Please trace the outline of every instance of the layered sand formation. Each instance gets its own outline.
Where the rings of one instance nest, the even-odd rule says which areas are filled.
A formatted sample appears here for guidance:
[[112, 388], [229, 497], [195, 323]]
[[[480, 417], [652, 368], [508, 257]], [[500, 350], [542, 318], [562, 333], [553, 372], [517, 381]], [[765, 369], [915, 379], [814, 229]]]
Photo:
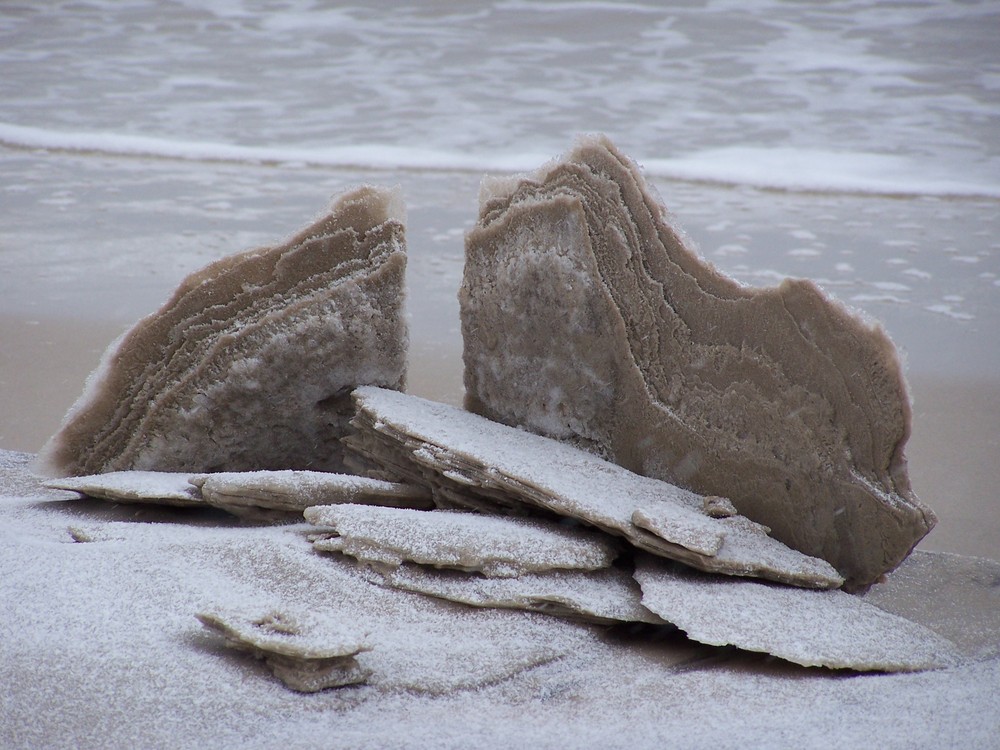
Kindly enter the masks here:
[[296, 616], [274, 611], [258, 615], [228, 611], [209, 611], [196, 615], [204, 626], [222, 635], [232, 648], [245, 651], [262, 660], [285, 685], [299, 692], [311, 692], [365, 682], [371, 671], [360, 666], [355, 657], [371, 649], [364, 634], [355, 633], [350, 628], [302, 614]]
[[213, 507], [249, 520], [262, 521], [298, 519], [308, 507], [321, 505], [362, 503], [379, 506], [428, 509], [434, 507], [428, 491], [420, 487], [353, 475], [325, 472], [281, 470], [277, 471], [228, 472], [195, 475], [179, 472], [127, 471], [50, 480], [43, 483], [46, 488], [69, 491], [79, 495], [113, 502], [191, 507]]
[[403, 314], [405, 255], [404, 219], [401, 201], [390, 191], [364, 186], [338, 197], [329, 213], [283, 244], [226, 257], [187, 277], [163, 308], [139, 322], [109, 348], [83, 394], [39, 455], [38, 470], [50, 476], [82, 475], [127, 470], [182, 472], [235, 471], [262, 469], [341, 469], [342, 452], [338, 441], [350, 416], [349, 391], [358, 383], [400, 388], [404, 385], [407, 331]]
[[[365, 187], [343, 195], [327, 216], [283, 245], [225, 259], [186, 279], [169, 303], [112, 345], [86, 392], [40, 457], [48, 470], [75, 475], [45, 485], [119, 502], [216, 507], [255, 521], [306, 519], [317, 528], [307, 539], [354, 592], [384, 587], [392, 616], [364, 613], [347, 628], [303, 614], [203, 610], [198, 619], [232, 645], [262, 659], [287, 686], [303, 692], [355, 684], [410, 685], [435, 694], [483, 683], [476, 660], [443, 637], [418, 644], [440, 652], [437, 677], [411, 678], [413, 639], [388, 635], [410, 615], [411, 592], [476, 608], [519, 609], [601, 624], [632, 623], [682, 630], [695, 642], [767, 653], [804, 666], [906, 672], [950, 665], [957, 656], [953, 644], [929, 630], [839, 590], [841, 584], [863, 588], [903, 558], [935, 520], [910, 492], [902, 451], [910, 425], [905, 389], [895, 351], [882, 331], [859, 322], [806, 282], [787, 282], [775, 290], [747, 291], [701, 263], [683, 243], [633, 165], [604, 140], [591, 139], [537, 176], [494, 183], [485, 190], [479, 226], [468, 236], [462, 310], [468, 402], [479, 414], [403, 394], [406, 330], [402, 315], [404, 254], [402, 211], [392, 193]], [[498, 679], [561, 656], [537, 643], [519, 643], [483, 663]], [[75, 542], [93, 541], [91, 534], [69, 528]]]
[[853, 316], [809, 282], [789, 280], [772, 289], [747, 289], [698, 259], [636, 167], [605, 138], [588, 138], [563, 159], [530, 176], [484, 182], [478, 225], [467, 235], [464, 279], [460, 294], [467, 408], [490, 418], [583, 446], [633, 471], [731, 500], [742, 514], [770, 528], [774, 537], [798, 550], [831, 562], [853, 587], [862, 589], [896, 566], [934, 525], [936, 517], [913, 495], [903, 452], [910, 429], [910, 408], [898, 356], [884, 331]]
[[844, 581], [828, 563], [796, 551], [767, 535], [767, 529], [740, 516], [715, 517], [706, 510], [705, 498], [662, 481], [638, 475], [570, 445], [503, 425], [451, 406], [376, 387], [362, 387], [353, 392], [358, 412], [352, 424], [355, 430], [343, 440], [349, 449], [396, 481], [427, 487], [438, 506], [494, 513], [568, 518], [626, 540], [634, 547], [708, 571], [737, 576], [752, 576], [813, 588], [837, 588]]

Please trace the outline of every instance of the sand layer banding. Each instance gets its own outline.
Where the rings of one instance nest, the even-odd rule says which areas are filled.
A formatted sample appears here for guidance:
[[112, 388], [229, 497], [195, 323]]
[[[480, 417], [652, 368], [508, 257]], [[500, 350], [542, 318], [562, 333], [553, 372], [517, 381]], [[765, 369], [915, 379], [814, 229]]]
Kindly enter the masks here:
[[562, 527], [552, 522], [525, 518], [500, 518], [486, 515], [448, 511], [425, 511], [347, 504], [315, 507], [305, 510], [305, 519], [316, 525], [329, 527], [338, 535], [314, 541], [314, 547], [322, 551], [342, 552], [364, 562], [396, 568], [405, 561], [466, 571], [478, 571], [490, 577], [511, 578], [530, 572], [558, 569], [594, 570], [608, 567], [617, 555], [613, 540], [596, 532]]
[[238, 471], [264, 469], [340, 469], [342, 456], [338, 440], [350, 416], [347, 394], [358, 383], [400, 388], [404, 383], [407, 333], [403, 312], [405, 256], [404, 219], [400, 200], [393, 192], [365, 186], [339, 197], [328, 214], [283, 244], [226, 257], [189, 276], [160, 310], [139, 322], [109, 348], [83, 394], [40, 454], [39, 471], [53, 476], [82, 475], [134, 469], [179, 472]]
[[343, 440], [350, 450], [398, 481], [428, 487], [439, 506], [514, 514], [541, 514], [553, 518], [568, 517], [627, 540], [632, 546], [712, 572], [761, 577], [801, 586], [823, 588], [838, 587], [843, 581], [828, 563], [795, 551], [768, 536], [763, 528], [739, 516], [716, 518], [706, 512], [703, 497], [662, 481], [641, 476], [572, 446], [497, 423], [456, 408], [381, 388], [362, 387], [353, 392], [358, 412], [352, 423], [355, 431]]
[[745, 579], [736, 584], [724, 577], [708, 575], [646, 556], [638, 560], [635, 576], [642, 589], [642, 604], [655, 614], [684, 630], [690, 639], [714, 646], [733, 645], [745, 650], [767, 653], [801, 665], [872, 671], [916, 671], [950, 666], [959, 656], [953, 643], [922, 626], [884, 611], [844, 591], [819, 591], [781, 586]]
[[321, 621], [316, 618], [301, 614], [293, 616], [286, 613], [273, 611], [259, 615], [228, 611], [209, 611], [196, 615], [203, 625], [223, 636], [229, 646], [250, 653], [264, 662], [285, 685], [300, 692], [311, 692], [365, 682], [371, 671], [360, 666], [356, 659], [357, 655], [372, 649], [365, 635], [352, 632], [344, 625]]
[[903, 450], [910, 431], [910, 409], [897, 354], [884, 331], [853, 316], [809, 282], [789, 280], [772, 289], [748, 290], [697, 258], [635, 166], [602, 137], [582, 140], [568, 156], [531, 176], [484, 182], [478, 225], [468, 234], [461, 300], [467, 408], [493, 419], [581, 445], [635, 472], [731, 499], [740, 513], [770, 528], [774, 537], [803, 552], [830, 561], [854, 587], [864, 587], [896, 566], [936, 521], [911, 491]]
[[211, 506], [251, 520], [286, 520], [300, 517], [305, 509], [317, 505], [356, 503], [403, 508], [432, 508], [430, 493], [423, 488], [353, 475], [327, 472], [279, 470], [273, 471], [231, 472], [193, 475], [181, 472], [124, 471], [44, 481], [44, 487], [75, 492], [81, 495], [115, 502], [183, 506]]
[[663, 620], [644, 607], [641, 602], [641, 591], [636, 581], [627, 572], [614, 567], [596, 571], [555, 570], [539, 573], [529, 573], [513, 578], [492, 578], [450, 570], [441, 570], [419, 565], [405, 564], [391, 570], [372, 572], [380, 584], [476, 607], [519, 609], [601, 624], [613, 624], [621, 622], [640, 622], [652, 624], [666, 624]]

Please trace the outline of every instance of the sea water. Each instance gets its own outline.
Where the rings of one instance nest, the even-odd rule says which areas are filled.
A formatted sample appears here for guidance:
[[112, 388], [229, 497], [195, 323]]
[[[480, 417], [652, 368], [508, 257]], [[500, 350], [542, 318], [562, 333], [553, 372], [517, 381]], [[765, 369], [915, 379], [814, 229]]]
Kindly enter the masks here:
[[289, 161], [309, 164], [468, 170], [527, 169], [565, 149], [569, 133], [604, 130], [655, 175], [794, 188], [1000, 197], [1000, 139], [997, 132], [1000, 97], [1000, 8], [994, 2], [756, 2], [714, 1], [673, 3], [509, 0], [491, 3], [450, 2], [341, 4], [314, 2], [108, 2], [7, 3], [0, 11], [0, 109], [3, 143], [197, 159]]

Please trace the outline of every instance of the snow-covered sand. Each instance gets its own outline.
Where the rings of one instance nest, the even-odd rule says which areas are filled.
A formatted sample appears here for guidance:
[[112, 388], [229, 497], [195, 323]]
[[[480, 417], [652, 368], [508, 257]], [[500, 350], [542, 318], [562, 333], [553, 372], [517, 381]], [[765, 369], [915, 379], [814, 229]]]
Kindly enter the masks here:
[[[1000, 689], [1000, 598], [1000, 563], [919, 551], [886, 583], [867, 594], [878, 606], [922, 623], [958, 643], [964, 655], [959, 666], [916, 674], [864, 675], [798, 667], [756, 655], [701, 646], [676, 633], [643, 626], [605, 629], [542, 614], [465, 607], [369, 584], [352, 564], [310, 550], [307, 525], [242, 526], [220, 513], [100, 504], [41, 489], [25, 471], [26, 454], [0, 453], [0, 599], [0, 678], [7, 687], [0, 702], [0, 745], [7, 747], [434, 747], [761, 747], [992, 747], [1000, 729], [995, 697]], [[231, 649], [198, 622], [195, 614], [214, 609], [305, 614], [361, 632], [373, 649], [356, 657], [373, 674], [368, 683], [309, 695], [291, 692], [251, 655]]]
[[[184, 275], [223, 255], [278, 241], [323, 209], [331, 195], [363, 182], [401, 186], [408, 209], [409, 389], [456, 405], [462, 398], [458, 304], [463, 232], [474, 223], [481, 171], [531, 168], [562, 151], [577, 131], [605, 131], [646, 166], [665, 202], [707, 258], [748, 285], [802, 275], [882, 321], [905, 356], [914, 402], [914, 431], [907, 451], [914, 488], [941, 520], [915, 554], [869, 600], [939, 631], [976, 657], [953, 669], [907, 675], [842, 675], [695, 645], [673, 633], [593, 628], [541, 615], [466, 610], [412, 594], [398, 611], [386, 594], [307, 546], [307, 526], [245, 527], [227, 515], [64, 501], [23, 475], [24, 455], [3, 454], [0, 519], [0, 745], [12, 747], [455, 747], [532, 745], [538, 747], [995, 747], [999, 735], [998, 565], [938, 551], [1000, 559], [1000, 346], [1000, 213], [998, 206], [996, 4], [947, 2], [891, 7], [874, 0], [838, 4], [551, 2], [324, 8], [277, 2], [263, 11], [248, 3], [54, 2], [0, 9], [0, 448], [35, 452], [53, 432], [110, 340], [161, 304]], [[361, 609], [373, 612], [383, 647], [383, 683], [307, 696], [291, 693], [249, 656], [226, 649], [194, 619], [199, 610], [227, 606], [265, 609], [279, 605], [336, 617]]]

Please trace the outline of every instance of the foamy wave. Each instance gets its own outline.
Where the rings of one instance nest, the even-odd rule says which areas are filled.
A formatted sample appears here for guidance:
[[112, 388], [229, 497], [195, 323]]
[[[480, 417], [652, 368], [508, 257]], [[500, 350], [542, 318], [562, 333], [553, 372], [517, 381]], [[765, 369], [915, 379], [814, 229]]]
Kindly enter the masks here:
[[527, 171], [550, 159], [552, 155], [528, 154], [469, 155], [451, 151], [422, 148], [367, 144], [344, 146], [302, 148], [298, 147], [248, 146], [202, 141], [184, 141], [152, 137], [109, 133], [74, 133], [0, 123], [0, 143], [12, 147], [196, 161], [230, 162], [256, 164], [282, 164], [379, 170], [478, 171], [512, 172]]
[[789, 148], [774, 148], [733, 147], [699, 152], [684, 158], [646, 160], [643, 165], [647, 174], [680, 180], [751, 186], [797, 192], [885, 195], [907, 197], [929, 196], [942, 197], [1000, 198], [1000, 183], [990, 180], [978, 180], [973, 177], [959, 180], [950, 175], [939, 173], [934, 166], [906, 157], [867, 153], [847, 153]]
[[[927, 196], [1000, 199], [1000, 184], [987, 180], [961, 180], [935, 173], [931, 167], [907, 158], [880, 154], [840, 153], [813, 150], [736, 147], [698, 152], [683, 158], [637, 158], [646, 174], [655, 178], [801, 192], [885, 195], [911, 197]], [[431, 148], [369, 144], [323, 147], [244, 146], [224, 143], [180, 140], [111, 133], [66, 132], [0, 123], [0, 144], [13, 147], [198, 161], [301, 165], [319, 167], [367, 169], [512, 173], [534, 170], [556, 155], [551, 153], [467, 153]]]

